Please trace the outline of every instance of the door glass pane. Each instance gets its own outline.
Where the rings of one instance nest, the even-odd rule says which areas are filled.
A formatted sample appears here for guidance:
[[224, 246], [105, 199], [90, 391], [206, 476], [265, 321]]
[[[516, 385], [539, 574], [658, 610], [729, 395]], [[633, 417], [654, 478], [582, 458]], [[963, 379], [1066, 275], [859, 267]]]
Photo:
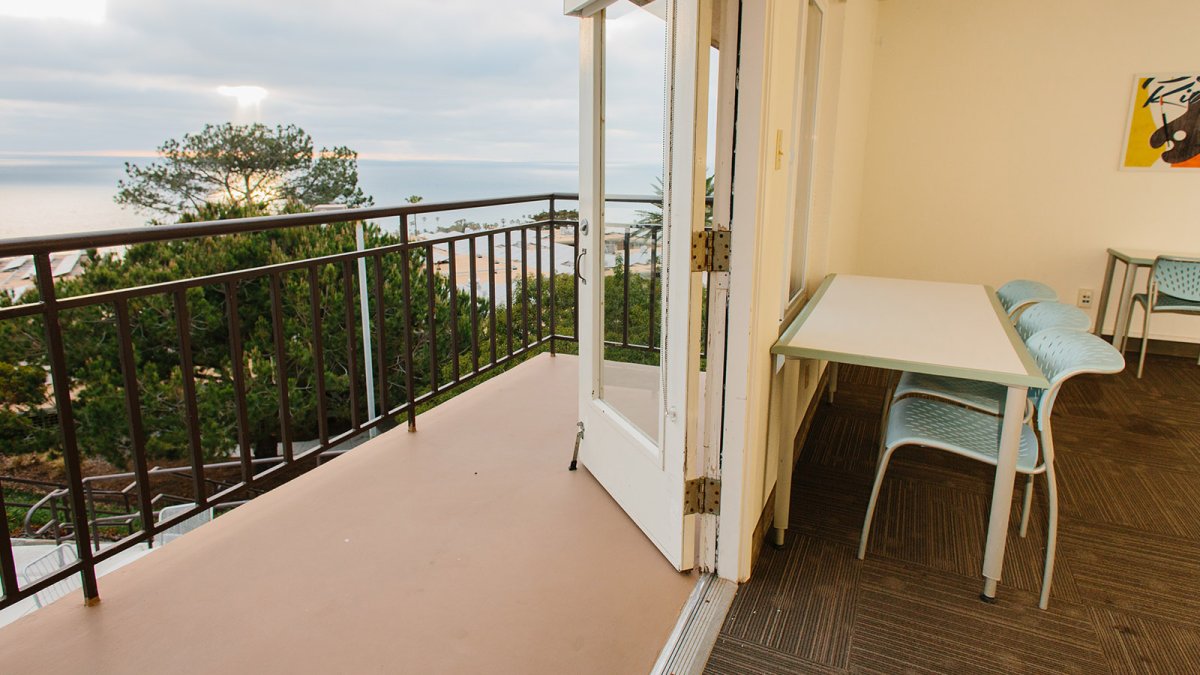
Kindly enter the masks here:
[[809, 0], [806, 22], [803, 28], [805, 36], [802, 53], [798, 54], [798, 71], [803, 79], [799, 91], [796, 131], [798, 139], [798, 151], [795, 172], [795, 206], [791, 249], [789, 285], [789, 298], [794, 299], [804, 288], [807, 236], [812, 188], [812, 174], [816, 127], [817, 97], [820, 73], [820, 58], [822, 37], [823, 13], [815, 1]]
[[[604, 339], [600, 397], [657, 444], [661, 404], [660, 348], [663, 241], [661, 204], [608, 202], [605, 207], [603, 238], [604, 279], [600, 290]], [[616, 3], [606, 11], [605, 41], [605, 191], [607, 195], [660, 195], [664, 170], [664, 135], [666, 40], [666, 0], [659, 0], [640, 6], [631, 2]]]

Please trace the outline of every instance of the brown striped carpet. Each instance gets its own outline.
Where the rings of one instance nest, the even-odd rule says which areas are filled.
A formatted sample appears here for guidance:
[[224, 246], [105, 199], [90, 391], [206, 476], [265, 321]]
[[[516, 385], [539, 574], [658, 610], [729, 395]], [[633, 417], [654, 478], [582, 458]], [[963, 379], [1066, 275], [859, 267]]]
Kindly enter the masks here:
[[740, 588], [707, 667], [707, 673], [1200, 673], [1200, 368], [1194, 360], [1149, 356], [1143, 380], [1134, 378], [1135, 365], [1117, 376], [1081, 376], [1068, 382], [1053, 414], [1061, 499], [1058, 561], [1049, 611], [1036, 608], [1045, 538], [1044, 484], [1040, 481], [1028, 538], [1018, 538], [1020, 481], [998, 604], [985, 604], [978, 599], [983, 544], [991, 485], [991, 467], [939, 452], [915, 448], [898, 451], [885, 479], [866, 561], [856, 560], [856, 547], [874, 469], [879, 415], [887, 372], [843, 366], [836, 405], [821, 403], [796, 469], [788, 546], [782, 551], [765, 546], [752, 579]]

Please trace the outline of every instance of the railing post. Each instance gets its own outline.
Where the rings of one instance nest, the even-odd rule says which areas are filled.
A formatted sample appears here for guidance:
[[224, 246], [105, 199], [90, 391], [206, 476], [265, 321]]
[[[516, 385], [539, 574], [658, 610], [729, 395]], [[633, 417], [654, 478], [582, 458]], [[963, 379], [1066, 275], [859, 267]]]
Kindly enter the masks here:
[[93, 557], [90, 545], [90, 536], [84, 499], [81, 460], [76, 433], [62, 331], [59, 319], [58, 307], [49, 252], [34, 255], [38, 286], [44, 309], [43, 314], [53, 389], [57, 408], [60, 434], [63, 446], [64, 462], [67, 474], [77, 553], [80, 562], [83, 594], [86, 605], [94, 605], [100, 601]]
[[[14, 552], [12, 548], [7, 522], [0, 530], [0, 583], [4, 590], [3, 596], [12, 597], [18, 590], [18, 581], [15, 566]], [[0, 485], [0, 513], [7, 513], [3, 495], [3, 489]]]
[[412, 322], [412, 307], [410, 271], [411, 263], [411, 249], [409, 245], [408, 218], [407, 214], [400, 214], [400, 227], [402, 275], [402, 293], [404, 317], [405, 367], [405, 382], [407, 405], [408, 432], [416, 432], [416, 414], [413, 371]]
[[555, 198], [552, 194], [549, 200], [549, 224], [550, 236], [549, 259], [550, 277], [549, 295], [550, 317], [549, 316], [550, 350], [551, 356], [556, 356], [557, 351], [556, 310], [555, 294], [556, 278], [555, 253], [557, 231]]

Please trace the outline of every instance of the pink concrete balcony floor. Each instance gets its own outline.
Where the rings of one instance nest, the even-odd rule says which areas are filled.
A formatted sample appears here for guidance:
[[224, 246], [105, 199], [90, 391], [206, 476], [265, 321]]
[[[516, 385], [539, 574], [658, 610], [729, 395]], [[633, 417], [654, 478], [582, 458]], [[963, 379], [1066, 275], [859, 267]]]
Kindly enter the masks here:
[[650, 670], [694, 584], [694, 576], [675, 572], [586, 471], [567, 472], [575, 432], [577, 363], [574, 357], [542, 355], [420, 416], [415, 435], [398, 428], [224, 516], [102, 579], [100, 604], [87, 609], [76, 594], [0, 630], [0, 669], [7, 673], [252, 672], [258, 673], [351, 672], [632, 673]]

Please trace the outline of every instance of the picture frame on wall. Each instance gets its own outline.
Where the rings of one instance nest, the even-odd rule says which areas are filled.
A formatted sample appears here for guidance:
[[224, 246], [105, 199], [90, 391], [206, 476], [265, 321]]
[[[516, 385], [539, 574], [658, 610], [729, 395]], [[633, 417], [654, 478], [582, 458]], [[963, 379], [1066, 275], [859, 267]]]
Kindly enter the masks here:
[[1125, 131], [1121, 168], [1133, 170], [1161, 170], [1200, 169], [1200, 70], [1189, 73], [1141, 74], [1136, 76]]

